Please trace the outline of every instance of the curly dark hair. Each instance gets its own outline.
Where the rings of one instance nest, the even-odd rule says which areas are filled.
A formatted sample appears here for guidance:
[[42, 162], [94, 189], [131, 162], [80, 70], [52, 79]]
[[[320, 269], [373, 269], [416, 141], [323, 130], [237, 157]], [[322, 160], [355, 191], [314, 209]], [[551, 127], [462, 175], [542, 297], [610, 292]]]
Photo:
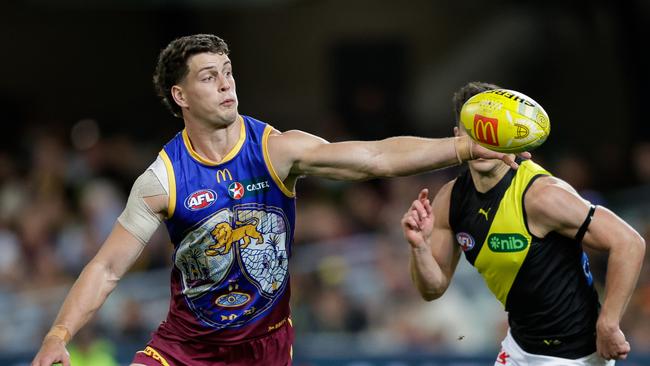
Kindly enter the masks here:
[[197, 54], [206, 52], [229, 55], [229, 49], [227, 43], [218, 36], [209, 34], [197, 34], [178, 38], [169, 43], [166, 48], [160, 52], [153, 77], [153, 81], [156, 92], [161, 99], [163, 103], [171, 112], [176, 117], [182, 118], [182, 110], [173, 99], [170, 92], [172, 87], [177, 84], [185, 78], [189, 71], [187, 62], [190, 57]]
[[462, 107], [466, 101], [475, 95], [485, 91], [497, 89], [501, 89], [502, 88], [494, 84], [476, 81], [473, 81], [468, 83], [455, 92], [452, 99], [453, 104], [454, 108], [454, 113], [456, 121], [456, 125], [458, 125], [460, 118], [460, 114]]

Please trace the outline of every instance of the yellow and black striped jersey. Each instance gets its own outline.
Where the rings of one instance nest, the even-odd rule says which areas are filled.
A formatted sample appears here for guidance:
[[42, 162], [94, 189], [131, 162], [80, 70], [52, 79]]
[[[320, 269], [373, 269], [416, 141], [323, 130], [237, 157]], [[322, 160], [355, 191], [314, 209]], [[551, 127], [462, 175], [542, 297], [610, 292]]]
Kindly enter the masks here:
[[508, 313], [509, 325], [514, 338], [525, 351], [536, 354], [575, 359], [596, 352], [595, 325], [600, 307], [589, 269], [588, 260], [579, 242], [552, 232], [543, 238], [534, 237], [528, 229], [524, 201], [525, 193], [534, 180], [550, 173], [528, 159], [520, 163], [519, 170], [511, 170], [491, 189], [484, 193], [477, 191], [468, 170], [461, 174], [456, 181], [452, 190], [449, 217], [451, 227], [467, 259], [479, 272], [492, 292], [503, 305]]

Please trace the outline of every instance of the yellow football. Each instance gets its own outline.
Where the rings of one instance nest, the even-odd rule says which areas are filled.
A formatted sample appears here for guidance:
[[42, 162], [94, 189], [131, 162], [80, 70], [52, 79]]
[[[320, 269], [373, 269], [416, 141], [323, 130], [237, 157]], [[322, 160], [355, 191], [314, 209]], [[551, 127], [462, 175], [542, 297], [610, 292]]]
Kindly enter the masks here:
[[482, 146], [492, 150], [508, 153], [516, 153], [524, 151], [530, 151], [541, 145], [547, 138], [550, 132], [550, 123], [549, 118], [543, 107], [529, 97], [519, 92], [505, 89], [495, 89], [476, 94], [463, 105], [460, 115], [461, 124], [473, 140]]

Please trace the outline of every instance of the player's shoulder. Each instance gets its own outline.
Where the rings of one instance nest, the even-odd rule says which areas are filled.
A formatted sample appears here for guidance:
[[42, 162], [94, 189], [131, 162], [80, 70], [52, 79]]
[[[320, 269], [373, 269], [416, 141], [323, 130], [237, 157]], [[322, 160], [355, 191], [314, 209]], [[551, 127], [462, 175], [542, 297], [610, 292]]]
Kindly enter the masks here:
[[135, 194], [140, 197], [148, 197], [162, 194], [166, 195], [170, 195], [169, 173], [165, 164], [165, 163], [159, 154], [156, 159], [136, 178], [131, 188], [131, 194]]
[[519, 167], [517, 171], [518, 176], [523, 174], [531, 176], [542, 175], [553, 175], [543, 167], [534, 161], [530, 159], [519, 159], [518, 157], [517, 161], [519, 162]]
[[557, 177], [549, 175], [541, 175], [534, 180], [531, 184], [526, 194], [542, 195], [540, 194], [552, 194], [555, 192], [562, 191], [577, 192], [570, 184], [563, 180]]
[[457, 180], [457, 177], [444, 184], [440, 189], [439, 189], [434, 198], [434, 205], [439, 206], [448, 207], [450, 204], [452, 191], [455, 184]]
[[549, 207], [559, 207], [566, 203], [570, 195], [571, 196], [579, 196], [576, 190], [569, 184], [563, 180], [554, 176], [544, 175], [534, 180], [526, 192], [524, 198], [527, 211], [536, 209], [544, 210]]
[[302, 156], [302, 154], [324, 144], [328, 144], [328, 141], [317, 136], [301, 130], [290, 130], [282, 132], [275, 130], [270, 133], [268, 141], [268, 147], [271, 154], [290, 157], [294, 160], [298, 157]]
[[434, 214], [436, 218], [436, 225], [446, 227], [450, 227], [450, 217], [451, 197], [451, 193], [456, 180], [456, 178], [444, 184], [438, 191], [434, 197], [432, 205]]
[[272, 131], [270, 132], [270, 136], [277, 138], [281, 140], [294, 141], [299, 142], [304, 140], [306, 141], [310, 140], [314, 140], [325, 141], [325, 140], [317, 136], [307, 132], [301, 130], [295, 129], [284, 131], [280, 131], [272, 127]]
[[454, 178], [443, 185], [438, 192], [437, 196], [438, 195], [450, 195], [452, 190], [458, 179], [459, 178]]

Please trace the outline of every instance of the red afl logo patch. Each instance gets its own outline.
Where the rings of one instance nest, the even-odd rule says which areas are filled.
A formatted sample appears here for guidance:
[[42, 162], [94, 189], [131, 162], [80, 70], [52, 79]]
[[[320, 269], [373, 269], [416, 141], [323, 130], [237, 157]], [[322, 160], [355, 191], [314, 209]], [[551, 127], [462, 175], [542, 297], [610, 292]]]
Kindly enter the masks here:
[[472, 249], [475, 245], [475, 241], [473, 237], [469, 234], [464, 232], [460, 232], [456, 234], [456, 238], [463, 251], [467, 251]]
[[186, 198], [184, 203], [185, 207], [189, 210], [194, 211], [206, 208], [212, 205], [216, 202], [217, 197], [217, 193], [215, 191], [208, 189], [205, 189], [196, 191], [191, 194]]

